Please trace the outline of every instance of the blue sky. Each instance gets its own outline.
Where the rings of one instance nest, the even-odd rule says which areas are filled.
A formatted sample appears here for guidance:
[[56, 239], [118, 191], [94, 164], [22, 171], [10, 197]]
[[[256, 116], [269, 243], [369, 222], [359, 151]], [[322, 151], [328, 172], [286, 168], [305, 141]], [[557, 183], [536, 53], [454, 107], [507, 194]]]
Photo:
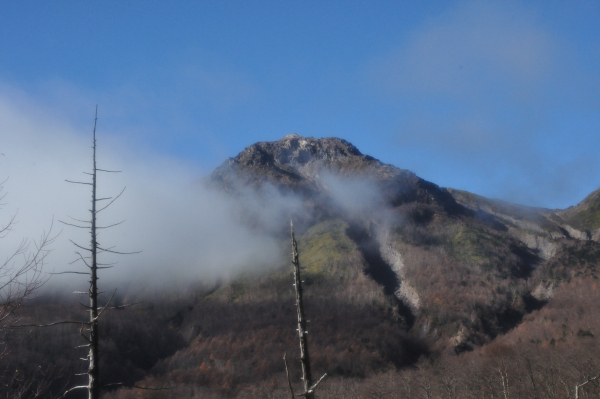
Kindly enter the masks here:
[[[7, 157], [25, 159], [39, 138], [62, 140], [61, 127], [84, 139], [89, 136], [95, 103], [100, 109], [99, 131], [109, 136], [113, 147], [148, 154], [144, 162], [173, 162], [185, 165], [191, 176], [205, 174], [253, 142], [276, 140], [291, 132], [314, 137], [338, 136], [355, 144], [361, 151], [439, 184], [530, 205], [563, 208], [574, 204], [600, 186], [600, 2], [590, 1], [458, 1], [144, 1], [42, 1], [0, 2], [0, 139], [5, 142], [13, 136], [13, 147], [0, 150]], [[63, 146], [57, 145], [56, 157], [48, 163], [64, 162]], [[4, 166], [13, 179], [16, 161]]]

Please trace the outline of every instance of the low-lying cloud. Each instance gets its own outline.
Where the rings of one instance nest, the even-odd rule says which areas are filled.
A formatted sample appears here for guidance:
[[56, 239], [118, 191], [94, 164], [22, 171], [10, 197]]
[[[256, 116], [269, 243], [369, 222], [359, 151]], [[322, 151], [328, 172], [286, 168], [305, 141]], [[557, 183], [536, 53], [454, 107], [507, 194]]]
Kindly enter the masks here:
[[[198, 178], [205, 174], [194, 165], [144, 149], [130, 142], [124, 143], [118, 135], [103, 130], [100, 113], [97, 137], [97, 168], [122, 171], [118, 173], [99, 172], [97, 198], [115, 197], [125, 188], [123, 194], [109, 207], [98, 214], [98, 227], [122, 223], [109, 229], [98, 229], [99, 247], [132, 254], [120, 255], [103, 252], [98, 261], [105, 264], [118, 263], [100, 273], [100, 289], [135, 287], [135, 291], [180, 287], [199, 282], [209, 283], [230, 278], [241, 272], [263, 271], [286, 262], [282, 243], [289, 240], [288, 223], [291, 218], [299, 220], [301, 226], [313, 218], [302, 197], [291, 193], [284, 193], [268, 183], [258, 190], [239, 184], [235, 195], [229, 195], [213, 188]], [[89, 182], [92, 163], [92, 117], [87, 128], [76, 127], [28, 101], [16, 103], [0, 96], [1, 175], [9, 178], [4, 186], [7, 194], [0, 218], [5, 220], [18, 211], [18, 221], [13, 232], [2, 240], [2, 248], [14, 248], [23, 237], [36, 238], [53, 224], [53, 231], [60, 234], [51, 246], [52, 251], [47, 260], [46, 272], [61, 273], [67, 271], [87, 272], [86, 266], [80, 261], [70, 264], [78, 258], [76, 251], [86, 254], [71, 242], [87, 248], [90, 241], [89, 230], [61, 224], [60, 221], [81, 226], [88, 226], [76, 220], [90, 220], [91, 188], [88, 184], [71, 184], [64, 180]], [[329, 206], [344, 217], [357, 220], [364, 217], [380, 221], [389, 220], [388, 208], [376, 183], [368, 179], [340, 178], [324, 172], [318, 183], [323, 187]], [[86, 289], [88, 277], [84, 275], [63, 274], [52, 276], [47, 286], [51, 289], [67, 287], [65, 291]], [[111, 200], [99, 201], [100, 208]]]
[[[243, 198], [244, 206], [251, 208], [267, 233], [261, 234], [240, 222], [239, 213], [240, 202], [204, 186], [198, 179], [203, 173], [193, 165], [121, 142], [118, 136], [102, 130], [102, 116], [100, 112], [98, 127], [98, 168], [121, 171], [121, 173], [100, 173], [98, 179], [98, 198], [115, 196], [126, 186], [124, 194], [107, 209], [99, 213], [98, 222], [101, 227], [124, 221], [122, 225], [99, 231], [98, 240], [101, 246], [124, 252], [142, 251], [136, 254], [118, 256], [106, 253], [101, 254], [101, 263], [119, 262], [112, 269], [102, 270], [100, 283], [104, 289], [119, 282], [130, 282], [150, 286], [188, 283], [203, 280], [212, 281], [233, 276], [238, 272], [269, 268], [282, 263], [280, 239], [267, 231], [278, 222], [277, 218], [288, 219], [297, 202], [278, 197], [275, 190], [263, 200], [248, 193]], [[54, 232], [62, 231], [52, 246], [52, 252], [47, 259], [47, 271], [61, 272], [70, 270], [85, 271], [85, 266], [80, 262], [69, 265], [77, 257], [71, 240], [85, 247], [90, 242], [89, 230], [60, 225], [59, 221], [80, 224], [69, 217], [88, 221], [91, 195], [90, 185], [67, 184], [66, 179], [87, 182], [92, 164], [91, 135], [93, 120], [90, 119], [87, 131], [52, 117], [32, 102], [23, 101], [18, 104], [0, 96], [0, 133], [1, 139], [0, 174], [9, 180], [3, 185], [7, 194], [0, 216], [5, 220], [11, 215], [19, 212], [13, 233], [2, 239], [2, 248], [13, 248], [24, 237], [36, 238], [54, 222]], [[87, 277], [74, 275], [58, 275], [51, 278], [48, 287], [85, 288]]]

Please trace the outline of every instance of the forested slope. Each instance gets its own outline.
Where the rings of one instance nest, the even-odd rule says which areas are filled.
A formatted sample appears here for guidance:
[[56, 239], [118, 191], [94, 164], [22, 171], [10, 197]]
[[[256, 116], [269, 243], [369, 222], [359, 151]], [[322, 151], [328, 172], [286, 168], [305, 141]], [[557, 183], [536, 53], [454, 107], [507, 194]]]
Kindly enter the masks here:
[[[576, 206], [565, 211], [526, 207], [439, 186], [362, 153], [348, 142], [337, 138], [317, 139], [291, 135], [275, 142], [253, 144], [217, 169], [204, 183], [235, 199], [240, 220], [253, 232], [277, 237], [282, 253], [290, 253], [288, 216], [296, 221], [314, 371], [329, 374], [318, 392], [320, 397], [510, 397], [553, 398], [572, 397], [574, 386], [599, 373], [597, 287], [600, 250], [595, 222], [598, 191]], [[277, 267], [243, 271], [228, 280], [196, 282], [175, 291], [131, 291], [116, 299], [122, 302], [142, 301], [136, 308], [108, 313], [103, 321], [103, 382], [120, 381], [146, 387], [169, 387], [159, 391], [115, 387], [106, 394], [106, 398], [237, 397], [281, 397], [289, 395], [282, 356], [294, 359], [297, 351], [292, 269], [285, 256]], [[79, 332], [70, 325], [54, 329], [38, 329], [9, 333], [6, 379], [13, 368], [24, 370], [23, 378], [40, 366], [48, 375], [57, 393], [79, 369], [74, 363]], [[41, 297], [37, 305], [22, 314], [23, 322], [52, 320], [55, 315], [76, 314], [78, 305], [62, 297]], [[287, 208], [286, 218], [273, 226], [252, 213], [248, 197], [267, 198], [276, 195], [299, 206]], [[581, 392], [598, 392], [598, 384], [590, 381]], [[291, 361], [291, 375], [298, 382], [298, 362]]]

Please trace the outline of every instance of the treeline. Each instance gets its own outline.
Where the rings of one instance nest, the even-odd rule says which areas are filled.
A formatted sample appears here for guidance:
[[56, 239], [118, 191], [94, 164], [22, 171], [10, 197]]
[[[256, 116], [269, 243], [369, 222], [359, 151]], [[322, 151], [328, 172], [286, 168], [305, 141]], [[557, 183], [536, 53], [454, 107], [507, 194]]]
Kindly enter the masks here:
[[[503, 236], [492, 228], [461, 225], [460, 220], [429, 215], [426, 231], [420, 221], [406, 223], [396, 233], [396, 248], [403, 254], [407, 278], [417, 289], [423, 304], [410, 331], [395, 302], [365, 272], [367, 265], [355, 245], [345, 235], [346, 224], [331, 221], [310, 230], [300, 241], [301, 263], [305, 266], [306, 302], [313, 369], [328, 374], [316, 394], [320, 398], [573, 398], [577, 384], [579, 398], [597, 396], [600, 349], [596, 339], [600, 331], [600, 292], [597, 288], [598, 243], [565, 240], [552, 261], [540, 263], [524, 277], [518, 273], [523, 257], [500, 242]], [[290, 397], [282, 356], [287, 353], [293, 382], [298, 380], [296, 321], [291, 271], [288, 264], [260, 275], [248, 275], [215, 285], [191, 287], [188, 291], [148, 293], [113, 299], [118, 303], [142, 301], [138, 306], [106, 313], [101, 322], [101, 379], [105, 385], [116, 382], [156, 389], [108, 387], [104, 392], [104, 398], [261, 398]], [[75, 360], [84, 356], [77, 326], [67, 326], [4, 332], [3, 342], [8, 350], [3, 357], [2, 384], [13, 392], [23, 391], [21, 398], [34, 397], [39, 390], [45, 398], [62, 393], [85, 367]], [[22, 309], [20, 324], [52, 322], [58, 318], [74, 318], [81, 313], [80, 305], [60, 298], [41, 298], [34, 307]], [[540, 284], [548, 297], [533, 307], [523, 296]], [[428, 240], [410, 239], [428, 233]], [[73, 391], [69, 397], [86, 397]], [[503, 256], [507, 264], [498, 263]]]

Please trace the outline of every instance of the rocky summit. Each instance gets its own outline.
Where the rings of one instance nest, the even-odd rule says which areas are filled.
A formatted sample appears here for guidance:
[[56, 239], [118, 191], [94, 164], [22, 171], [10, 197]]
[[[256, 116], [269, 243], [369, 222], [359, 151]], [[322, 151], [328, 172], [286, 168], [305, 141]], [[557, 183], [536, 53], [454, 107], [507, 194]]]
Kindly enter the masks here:
[[456, 203], [450, 194], [436, 185], [419, 178], [413, 173], [382, 162], [371, 156], [362, 154], [355, 146], [345, 140], [333, 137], [318, 139], [291, 134], [275, 142], [259, 142], [246, 148], [234, 158], [230, 158], [212, 173], [211, 180], [217, 186], [232, 193], [240, 186], [259, 188], [267, 183], [284, 190], [289, 190], [309, 198], [313, 198], [327, 189], [323, 179], [326, 175], [344, 179], [366, 179], [375, 183], [385, 197], [386, 202], [394, 206], [413, 201], [426, 203], [434, 202], [457, 211]]

